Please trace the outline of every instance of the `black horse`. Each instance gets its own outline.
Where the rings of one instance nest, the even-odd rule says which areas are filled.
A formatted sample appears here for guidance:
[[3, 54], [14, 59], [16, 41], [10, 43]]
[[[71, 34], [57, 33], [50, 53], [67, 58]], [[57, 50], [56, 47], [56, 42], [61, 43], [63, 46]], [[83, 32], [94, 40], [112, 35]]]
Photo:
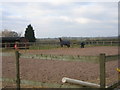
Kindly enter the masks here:
[[85, 43], [83, 42], [80, 43], [82, 49], [83, 48], [84, 48]]
[[61, 47], [63, 47], [63, 45], [67, 46], [69, 49], [70, 45], [70, 41], [65, 41], [60, 38], [59, 37]]

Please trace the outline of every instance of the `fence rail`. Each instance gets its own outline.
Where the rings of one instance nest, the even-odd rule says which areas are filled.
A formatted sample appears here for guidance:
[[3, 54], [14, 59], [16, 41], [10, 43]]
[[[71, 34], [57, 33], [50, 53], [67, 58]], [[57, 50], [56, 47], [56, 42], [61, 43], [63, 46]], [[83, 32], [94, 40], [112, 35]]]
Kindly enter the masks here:
[[[24, 54], [20, 53], [20, 58], [29, 58], [36, 59], [49, 60], [56, 60], [69, 61], [80, 61], [87, 62], [85, 61], [90, 62], [94, 63], [92, 62], [96, 63], [99, 63], [100, 59], [99, 61], [99, 56], [85, 56], [75, 55], [77, 56], [73, 55], [75, 56], [71, 55], [61, 55], [47, 54]], [[118, 55], [107, 55], [109, 56], [105, 56], [105, 62], [116, 60], [118, 60]]]
[[[18, 48], [29, 48], [31, 46], [39, 47], [44, 46], [60, 46], [60, 43], [58, 42], [36, 42], [32, 43], [30, 42], [22, 43], [24, 42], [19, 42], [18, 44], [17, 42]], [[120, 41], [85, 41], [83, 42], [87, 45], [107, 45], [114, 46], [114, 45], [118, 46], [119, 42]], [[0, 43], [0, 47], [7, 48], [14, 48], [15, 43]], [[80, 45], [81, 42], [74, 42], [76, 43], [72, 42], [71, 43], [71, 47], [74, 47], [76, 45]]]
[[[32, 88], [32, 87], [36, 88], [82, 88], [85, 86], [72, 85], [68, 83], [66, 84], [50, 83], [44, 82], [33, 81], [29, 80], [21, 80], [21, 87], [24, 88]], [[0, 82], [4, 82], [16, 84], [16, 79], [14, 78], [0, 78]], [[23, 85], [23, 86], [22, 87], [22, 85]], [[4, 90], [4, 89], [3, 88], [3, 90]], [[5, 88], [5, 90], [6, 90], [6, 89]], [[8, 90], [9, 90], [9, 89], [8, 88]], [[12, 90], [12, 89], [11, 88], [11, 90]], [[13, 90], [14, 90], [14, 89], [13, 88]], [[15, 88], [15, 90], [16, 90], [16, 89]], [[27, 89], [25, 89], [25, 90], [26, 90]], [[30, 89], [28, 89], [28, 90], [29, 90]], [[35, 89], [35, 90], [36, 90], [37, 89]], [[40, 89], [38, 89], [38, 90], [39, 90]], [[30, 86], [31, 86], [31, 87], [30, 87]], [[33, 89], [33, 90], [34, 90], [34, 89]]]
[[20, 53], [20, 58], [29, 58], [36, 59], [49, 60], [56, 60], [69, 61], [80, 61], [87, 62], [85, 61], [89, 62], [92, 62], [99, 63], [99, 56], [82, 56], [76, 55], [78, 56], [68, 55], [61, 55], [47, 54], [24, 54]]
[[118, 56], [120, 55], [109, 55], [107, 56], [106, 57], [105, 62], [116, 60], [118, 60]]

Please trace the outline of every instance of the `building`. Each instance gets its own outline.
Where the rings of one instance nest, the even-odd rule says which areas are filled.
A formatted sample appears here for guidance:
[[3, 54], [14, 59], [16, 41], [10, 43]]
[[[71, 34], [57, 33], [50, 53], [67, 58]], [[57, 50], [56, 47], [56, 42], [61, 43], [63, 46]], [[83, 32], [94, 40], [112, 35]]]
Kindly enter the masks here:
[[28, 44], [29, 40], [24, 37], [0, 37], [0, 39], [2, 42], [1, 41], [2, 45], [0, 45], [4, 48], [14, 48], [14, 47], [16, 43], [19, 48], [28, 47]]

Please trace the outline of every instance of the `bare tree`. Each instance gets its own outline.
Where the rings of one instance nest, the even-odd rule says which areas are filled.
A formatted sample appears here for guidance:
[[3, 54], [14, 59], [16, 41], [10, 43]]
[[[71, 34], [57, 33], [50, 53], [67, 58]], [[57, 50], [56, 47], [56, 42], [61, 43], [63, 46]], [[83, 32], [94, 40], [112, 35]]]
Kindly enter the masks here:
[[22, 32], [18, 32], [18, 37], [21, 37], [22, 36]]
[[1, 32], [2, 35], [0, 36], [5, 37], [17, 37], [21, 36], [21, 33], [17, 33], [17, 32], [5, 29], [5, 30]]

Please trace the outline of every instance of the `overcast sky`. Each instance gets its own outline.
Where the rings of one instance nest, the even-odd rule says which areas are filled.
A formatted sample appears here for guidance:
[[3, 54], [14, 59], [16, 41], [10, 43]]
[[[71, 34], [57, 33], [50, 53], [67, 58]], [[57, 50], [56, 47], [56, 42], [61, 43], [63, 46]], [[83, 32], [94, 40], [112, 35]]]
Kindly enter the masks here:
[[0, 20], [0, 23], [2, 23], [2, 28], [0, 25], [0, 30], [2, 30], [6, 29], [15, 31], [20, 33], [21, 31], [24, 36], [25, 29], [27, 28], [27, 25], [31, 24], [33, 27], [35, 32], [35, 36], [38, 38], [46, 38], [63, 37], [61, 36], [68, 37], [89, 37], [116, 36], [118, 35], [118, 3], [116, 2], [3, 2], [5, 3], [0, 3], [0, 10], [2, 13]]

